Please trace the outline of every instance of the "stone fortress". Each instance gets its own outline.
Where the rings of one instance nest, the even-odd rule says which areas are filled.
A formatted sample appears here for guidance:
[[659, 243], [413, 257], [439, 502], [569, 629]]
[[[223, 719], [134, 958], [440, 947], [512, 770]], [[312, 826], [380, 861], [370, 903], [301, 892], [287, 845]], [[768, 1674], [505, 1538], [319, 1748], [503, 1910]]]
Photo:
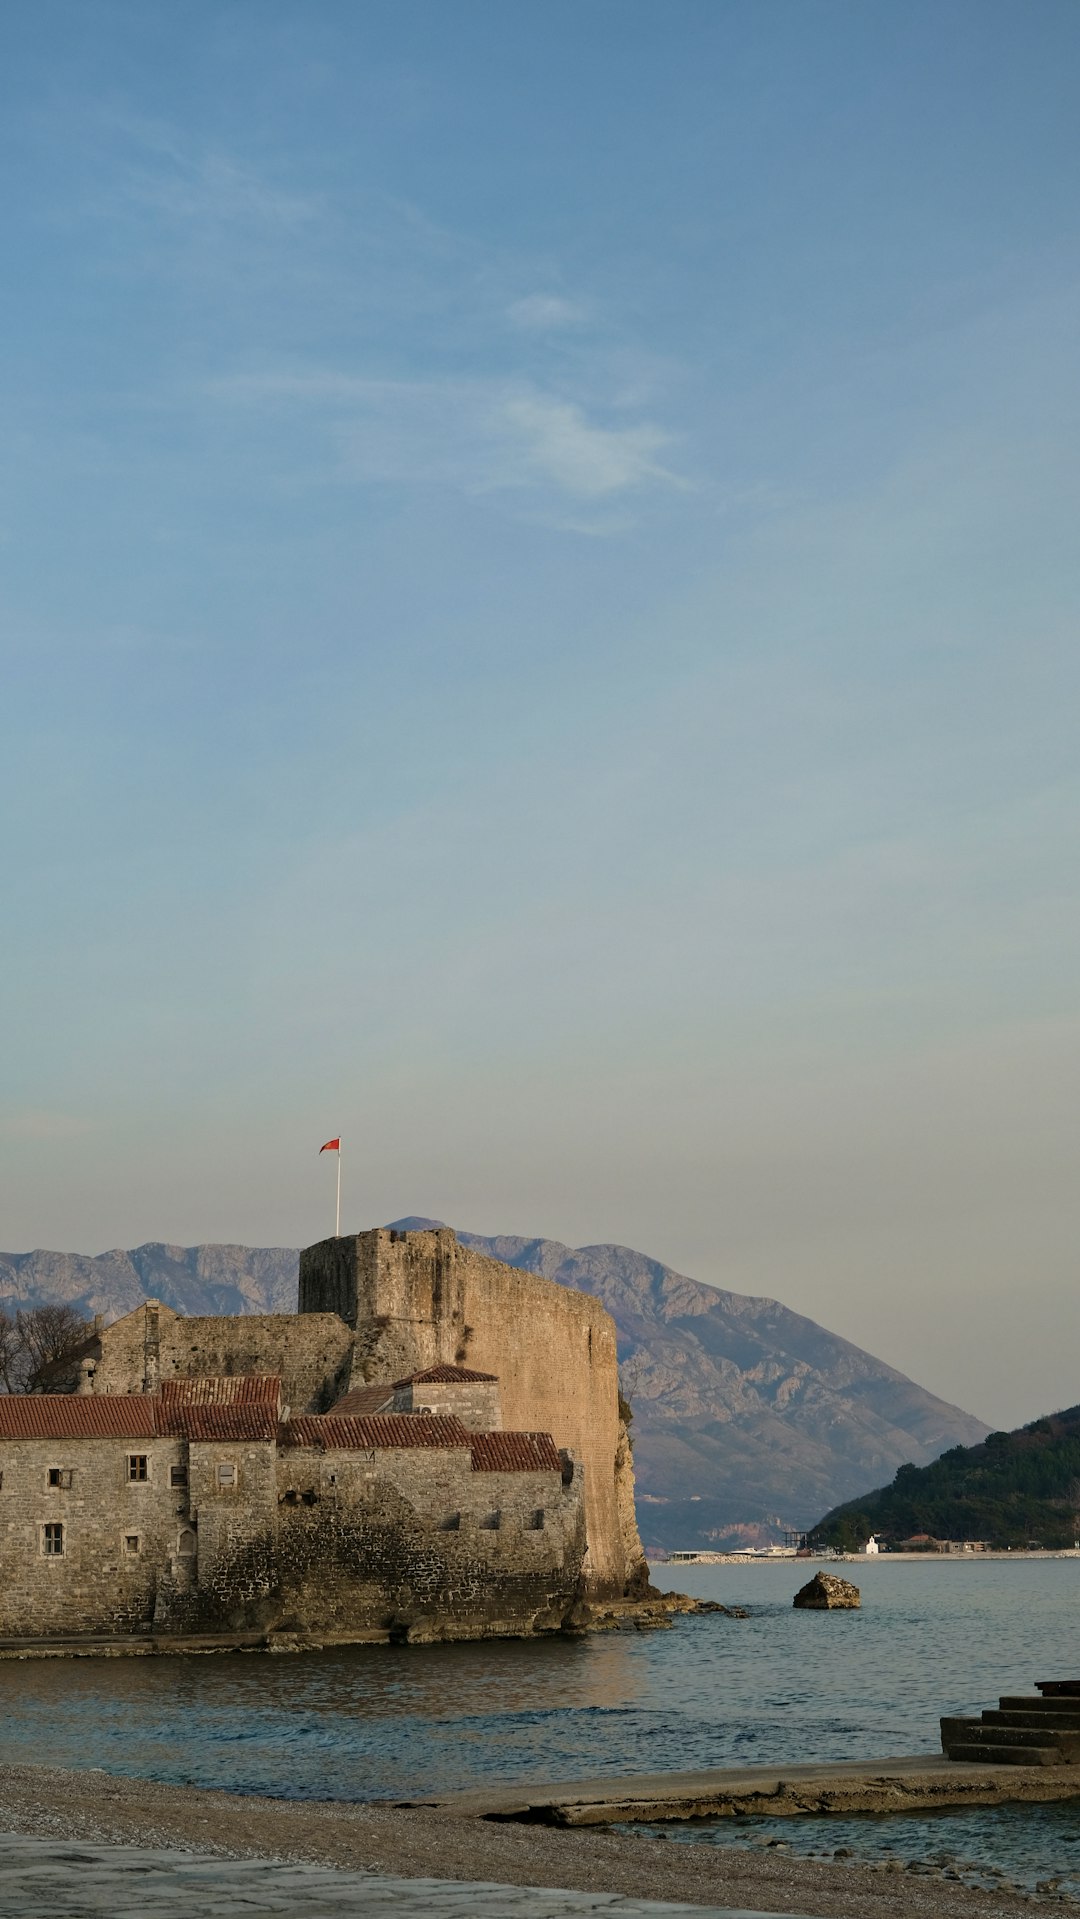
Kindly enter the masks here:
[[647, 1591], [647, 1573], [634, 1518], [632, 1463], [619, 1405], [614, 1322], [597, 1300], [466, 1249], [448, 1230], [379, 1230], [322, 1242], [302, 1253], [298, 1314], [185, 1317], [152, 1300], [94, 1335], [58, 1366], [51, 1393], [0, 1397], [0, 1639], [124, 1636], [405, 1641], [553, 1632], [581, 1620], [583, 1602], [634, 1597]]

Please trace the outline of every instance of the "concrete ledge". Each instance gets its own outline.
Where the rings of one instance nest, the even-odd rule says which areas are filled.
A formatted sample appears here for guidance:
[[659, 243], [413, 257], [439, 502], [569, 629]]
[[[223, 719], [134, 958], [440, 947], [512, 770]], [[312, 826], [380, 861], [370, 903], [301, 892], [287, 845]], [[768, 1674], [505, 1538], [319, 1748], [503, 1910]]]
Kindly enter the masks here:
[[674, 1773], [457, 1792], [434, 1799], [392, 1802], [400, 1807], [426, 1805], [466, 1817], [573, 1827], [711, 1818], [740, 1815], [797, 1816], [802, 1814], [915, 1811], [1080, 1799], [1080, 1769], [1042, 1765], [958, 1764], [935, 1754], [879, 1760]]

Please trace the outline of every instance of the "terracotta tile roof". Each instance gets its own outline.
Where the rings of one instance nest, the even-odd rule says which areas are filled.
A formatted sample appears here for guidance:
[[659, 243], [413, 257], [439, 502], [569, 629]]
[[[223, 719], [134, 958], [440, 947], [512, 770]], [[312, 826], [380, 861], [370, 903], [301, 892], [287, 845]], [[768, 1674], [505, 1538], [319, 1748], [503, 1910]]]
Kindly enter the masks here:
[[281, 1397], [281, 1381], [279, 1377], [260, 1375], [229, 1375], [171, 1379], [161, 1382], [160, 1395], [163, 1405], [229, 1405], [267, 1402], [278, 1408]]
[[390, 1384], [377, 1385], [364, 1385], [352, 1389], [340, 1398], [329, 1411], [336, 1416], [355, 1416], [381, 1412], [390, 1405], [394, 1389]]
[[157, 1401], [150, 1395], [9, 1395], [0, 1395], [0, 1439], [62, 1439], [87, 1437], [141, 1439], [154, 1437], [157, 1432]]
[[492, 1382], [497, 1381], [497, 1376], [489, 1373], [470, 1370], [451, 1364], [438, 1364], [394, 1382], [395, 1390], [410, 1384], [439, 1383], [450, 1384]]
[[550, 1434], [539, 1432], [496, 1431], [484, 1434], [473, 1434], [471, 1440], [472, 1470], [483, 1472], [530, 1472], [545, 1471], [561, 1473], [562, 1465], [559, 1453]]
[[332, 1412], [324, 1415], [297, 1415], [279, 1430], [282, 1442], [287, 1445], [336, 1449], [383, 1450], [397, 1448], [468, 1448], [471, 1435], [455, 1418], [407, 1414], [388, 1414], [354, 1417], [340, 1416]]
[[277, 1439], [279, 1411], [277, 1405], [266, 1402], [228, 1405], [194, 1405], [179, 1410], [170, 1431], [193, 1442], [234, 1441], [273, 1441]]
[[163, 1381], [159, 1401], [159, 1430], [168, 1435], [190, 1439], [213, 1440], [273, 1439], [281, 1412], [281, 1381], [274, 1376], [234, 1375]]

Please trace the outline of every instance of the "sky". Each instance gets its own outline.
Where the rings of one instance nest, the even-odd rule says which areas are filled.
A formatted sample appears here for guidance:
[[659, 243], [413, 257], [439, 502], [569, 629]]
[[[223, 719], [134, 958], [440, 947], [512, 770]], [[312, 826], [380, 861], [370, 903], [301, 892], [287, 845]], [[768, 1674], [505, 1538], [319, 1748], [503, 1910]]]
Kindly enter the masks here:
[[1071, 0], [547, 0], [533, 7], [496, 0], [186, 0], [17, 0], [5, 10], [0, 78], [0, 585], [3, 943], [0, 964], [0, 1244], [93, 1252], [148, 1240], [302, 1245], [333, 1227], [333, 1169], [321, 1140], [341, 1134], [345, 1228], [421, 1213], [473, 1230], [633, 1245], [703, 1280], [784, 1300], [998, 1426], [1080, 1400], [1077, 657], [1080, 11]]

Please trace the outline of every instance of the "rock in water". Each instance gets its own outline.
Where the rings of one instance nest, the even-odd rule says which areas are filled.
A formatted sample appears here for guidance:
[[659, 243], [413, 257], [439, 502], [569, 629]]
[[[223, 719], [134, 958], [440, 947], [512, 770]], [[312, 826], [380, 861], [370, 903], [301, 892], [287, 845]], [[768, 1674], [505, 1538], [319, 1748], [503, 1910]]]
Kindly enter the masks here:
[[819, 1610], [856, 1609], [861, 1607], [860, 1591], [854, 1584], [834, 1576], [819, 1572], [794, 1596], [793, 1604], [794, 1608]]

